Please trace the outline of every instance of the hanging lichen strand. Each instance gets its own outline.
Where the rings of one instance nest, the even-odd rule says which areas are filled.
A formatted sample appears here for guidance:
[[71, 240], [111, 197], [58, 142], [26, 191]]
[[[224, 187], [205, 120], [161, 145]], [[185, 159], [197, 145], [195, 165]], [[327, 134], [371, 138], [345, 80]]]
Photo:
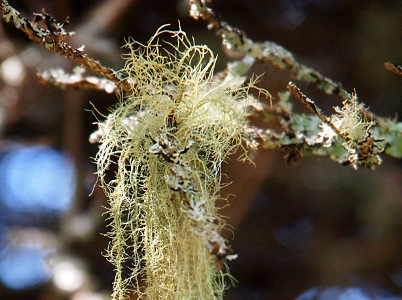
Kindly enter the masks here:
[[[237, 257], [221, 236], [220, 231], [224, 225], [215, 205], [221, 186], [221, 164], [240, 147], [245, 140], [247, 109], [255, 100], [247, 92], [252, 85], [241, 86], [244, 79], [236, 78], [224, 82], [213, 78], [215, 59], [207, 46], [197, 46], [187, 38], [183, 31], [172, 32], [161, 28], [146, 46], [133, 41], [126, 45], [130, 52], [127, 56], [124, 71], [130, 78], [131, 92], [114, 110], [100, 126], [102, 134], [99, 153], [96, 158], [100, 182], [109, 199], [110, 244], [106, 255], [116, 270], [113, 299], [123, 299], [132, 291], [147, 299], [221, 299], [226, 287], [224, 277], [228, 276], [224, 262]], [[114, 179], [107, 181], [105, 172], [116, 167]], [[161, 36], [170, 35], [173, 43], [158, 41]]]

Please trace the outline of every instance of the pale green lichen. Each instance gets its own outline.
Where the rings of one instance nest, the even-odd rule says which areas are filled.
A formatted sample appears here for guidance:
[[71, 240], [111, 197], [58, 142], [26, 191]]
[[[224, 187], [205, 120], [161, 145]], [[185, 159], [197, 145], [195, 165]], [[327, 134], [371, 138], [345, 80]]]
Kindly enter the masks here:
[[[341, 108], [337, 107], [334, 108], [336, 114], [331, 116], [331, 121], [334, 125], [344, 137], [344, 148], [350, 153], [355, 153], [358, 146], [359, 141], [364, 140], [368, 135], [369, 130], [374, 124], [374, 122], [368, 120], [366, 116], [367, 108], [364, 107], [364, 103], [358, 101], [356, 93], [354, 93], [350, 99], [343, 101], [343, 105]], [[322, 123], [322, 132], [318, 134], [321, 141], [325, 140], [325, 146], [330, 146], [333, 139], [337, 137], [337, 135], [328, 124]]]
[[[220, 197], [221, 179], [221, 164], [243, 144], [246, 134], [248, 107], [256, 100], [247, 93], [252, 84], [242, 87], [237, 79], [235, 84], [212, 78], [216, 59], [208, 47], [195, 45], [183, 31], [172, 32], [161, 28], [146, 46], [133, 41], [126, 45], [129, 50], [123, 72], [130, 78], [131, 93], [119, 103], [101, 126], [100, 148], [96, 158], [100, 183], [109, 199], [110, 243], [107, 256], [116, 269], [113, 299], [125, 299], [132, 290], [141, 298], [152, 299], [221, 299], [226, 288], [224, 277], [228, 276], [223, 266], [226, 259], [236, 258], [219, 233], [224, 224], [217, 212], [215, 201]], [[107, 181], [106, 171], [116, 167], [114, 179]], [[170, 35], [174, 43], [159, 41], [160, 37]]]
[[354, 168], [363, 167], [373, 168], [381, 164], [381, 159], [379, 155], [384, 149], [378, 143], [383, 142], [384, 138], [377, 138], [372, 135], [374, 131], [370, 128], [376, 124], [367, 118], [367, 109], [362, 102], [358, 102], [356, 93], [354, 93], [351, 98], [344, 101], [342, 108], [334, 107], [336, 114], [332, 115], [331, 119], [321, 125], [322, 132], [318, 133], [318, 137], [317, 142], [324, 143], [325, 148], [332, 146], [335, 138], [340, 137], [343, 141], [342, 145], [349, 155], [346, 158], [338, 160], [343, 164], [350, 165]]

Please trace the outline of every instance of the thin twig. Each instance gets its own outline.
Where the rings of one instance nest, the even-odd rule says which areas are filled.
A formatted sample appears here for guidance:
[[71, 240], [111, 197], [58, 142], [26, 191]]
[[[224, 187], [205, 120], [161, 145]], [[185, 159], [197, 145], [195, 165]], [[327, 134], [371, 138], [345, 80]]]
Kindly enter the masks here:
[[351, 95], [338, 83], [336, 83], [330, 79], [325, 77], [318, 72], [297, 62], [289, 51], [282, 47], [272, 42], [266, 42], [259, 44], [246, 37], [245, 33], [238, 29], [230, 27], [226, 22], [220, 20], [212, 10], [205, 5], [206, 0], [190, 0], [191, 8], [190, 15], [196, 19], [201, 18], [208, 22], [210, 29], [215, 29], [221, 36], [225, 45], [229, 47], [253, 57], [262, 62], [272, 64], [281, 69], [288, 69], [293, 77], [299, 80], [314, 84], [326, 93], [340, 96], [343, 100], [350, 99]]
[[342, 140], [346, 141], [349, 139], [345, 136], [344, 136], [332, 122], [329, 118], [325, 116], [322, 112], [315, 104], [312, 100], [302, 93], [300, 89], [293, 83], [289, 82], [287, 86], [288, 90], [299, 100], [312, 112], [316, 115], [325, 123], [330, 126], [333, 130]]
[[74, 70], [74, 74], [68, 74], [62, 69], [52, 69], [39, 73], [38, 71], [37, 76], [46, 82], [62, 88], [69, 86], [74, 88], [87, 89], [91, 89], [102, 90], [108, 93], [117, 93], [121, 92], [113, 82], [106, 79], [93, 76], [87, 76], [85, 73], [85, 69], [77, 66]]
[[385, 64], [384, 62], [384, 67], [385, 69], [394, 73], [398, 75], [402, 76], [402, 66], [400, 66], [390, 62], [386, 62]]
[[47, 49], [55, 51], [78, 64], [88, 68], [94, 73], [113, 82], [126, 93], [130, 90], [130, 82], [124, 78], [122, 74], [117, 72], [112, 69], [102, 66], [99, 61], [94, 60], [90, 58], [80, 50], [72, 47], [62, 41], [62, 38], [48, 30], [44, 30], [20, 15], [20, 13], [8, 4], [7, 0], [2, 0], [1, 5], [4, 20], [9, 23], [13, 23], [16, 28], [24, 32], [29, 38], [35, 42], [45, 46]]

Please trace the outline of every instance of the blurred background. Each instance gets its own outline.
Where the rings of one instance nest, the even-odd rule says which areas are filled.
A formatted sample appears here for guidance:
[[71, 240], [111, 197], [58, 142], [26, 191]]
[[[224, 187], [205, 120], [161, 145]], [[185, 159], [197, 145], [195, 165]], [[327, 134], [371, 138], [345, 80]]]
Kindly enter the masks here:
[[[96, 186], [96, 169], [91, 160], [96, 154], [98, 146], [88, 143], [88, 136], [97, 129], [93, 123], [118, 101], [116, 96], [105, 92], [59, 88], [43, 84], [35, 73], [59, 66], [70, 73], [74, 66], [71, 62], [28, 40], [25, 35], [8, 24], [0, 22], [0, 299], [109, 299], [114, 274], [111, 266], [102, 255], [109, 241], [102, 234], [108, 230], [102, 214], [107, 203], [102, 191]], [[239, 282], [228, 291], [226, 299], [402, 299], [402, 161], [383, 156], [383, 164], [374, 171], [343, 167], [328, 159], [302, 158], [294, 164], [287, 164], [281, 151], [260, 151], [255, 158], [255, 165], [238, 163], [236, 155], [223, 169], [232, 185], [222, 191], [229, 196], [229, 205], [220, 210], [232, 227], [224, 233], [240, 256], [229, 264], [231, 272]], [[215, 0], [210, 5], [222, 19], [246, 32], [248, 36], [256, 41], [270, 40], [283, 46], [294, 54], [299, 61], [340, 82], [349, 92], [355, 89], [359, 97], [376, 115], [394, 117], [402, 114], [402, 78], [384, 70], [383, 63], [389, 61], [402, 65], [402, 1], [347, 0], [251, 0], [243, 1]], [[223, 51], [220, 38], [206, 28], [206, 23], [189, 18], [189, 1], [125, 0], [86, 1], [70, 0], [63, 1], [9, 0], [10, 4], [30, 20], [43, 8], [61, 23], [68, 15], [72, 24], [65, 29], [77, 31], [76, 36], [67, 39], [75, 48], [85, 44], [85, 53], [116, 70], [124, 66], [120, 55], [126, 52], [121, 47], [129, 36], [145, 43], [161, 25], [169, 23], [177, 30], [179, 19], [182, 28], [200, 44], [207, 44], [218, 56], [218, 72], [236, 55]], [[290, 75], [271, 66], [258, 65], [251, 71], [257, 75], [265, 73], [258, 85], [269, 90], [274, 98], [285, 89]], [[338, 100], [300, 83], [301, 89], [329, 115], [333, 107], [340, 104]], [[309, 113], [294, 100], [294, 110]]]

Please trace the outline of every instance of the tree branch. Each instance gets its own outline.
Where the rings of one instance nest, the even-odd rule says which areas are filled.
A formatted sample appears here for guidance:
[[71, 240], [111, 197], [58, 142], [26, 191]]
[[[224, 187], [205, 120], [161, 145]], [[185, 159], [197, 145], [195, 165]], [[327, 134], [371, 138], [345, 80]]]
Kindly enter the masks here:
[[[52, 28], [47, 28], [51, 30], [45, 30], [39, 27], [33, 22], [28, 21], [27, 19], [21, 16], [19, 12], [9, 5], [6, 0], [2, 0], [1, 5], [4, 20], [9, 23], [13, 23], [16, 28], [24, 32], [30, 39], [39, 44], [44, 45], [46, 49], [56, 51], [61, 55], [75, 62], [75, 63], [90, 69], [95, 74], [103, 77], [113, 82], [126, 93], [131, 89], [130, 83], [121, 73], [117, 72], [112, 69], [102, 66], [99, 61], [94, 60], [90, 58], [79, 49], [73, 48], [63, 41], [64, 37], [67, 35], [73, 35], [70, 33], [55, 34]], [[58, 25], [62, 29], [62, 25], [53, 22], [52, 25]]]

